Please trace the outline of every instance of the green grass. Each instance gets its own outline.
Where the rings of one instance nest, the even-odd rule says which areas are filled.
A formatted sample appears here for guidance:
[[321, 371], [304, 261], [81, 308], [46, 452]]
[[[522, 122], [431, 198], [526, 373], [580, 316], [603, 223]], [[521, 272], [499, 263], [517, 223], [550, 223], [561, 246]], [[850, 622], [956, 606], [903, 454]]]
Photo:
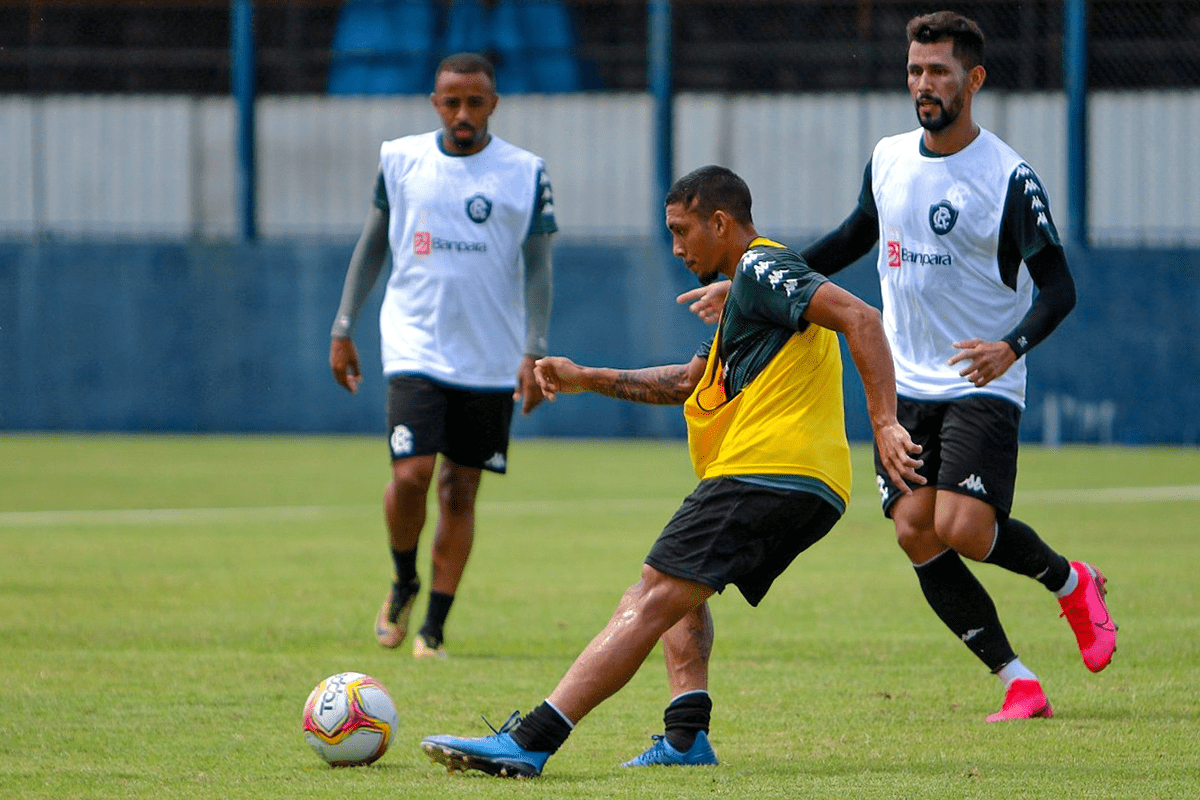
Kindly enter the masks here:
[[[855, 450], [857, 485], [849, 513], [832, 535], [798, 560], [756, 611], [732, 591], [712, 601], [718, 636], [712, 665], [716, 769], [627, 771], [614, 766], [642, 750], [659, 728], [667, 691], [658, 652], [623, 692], [592, 713], [535, 782], [445, 773], [427, 761], [417, 743], [431, 732], [471, 735], [541, 701], [634, 579], [648, 545], [694, 481], [682, 442], [515, 441], [509, 477], [484, 479], [477, 547], [448, 627], [451, 660], [416, 664], [407, 649], [384, 651], [374, 643], [370, 624], [390, 574], [378, 500], [387, 474], [385, 446], [375, 438], [84, 436], [0, 435], [0, 797], [27, 798], [727, 798], [1179, 798], [1196, 796], [1200, 764], [1200, 453], [1193, 449], [1026, 448], [1015, 511], [1068, 556], [1097, 561], [1109, 576], [1111, 609], [1121, 626], [1120, 650], [1106, 673], [1088, 674], [1051, 596], [1027, 579], [980, 566], [1017, 651], [1042, 678], [1057, 711], [1054, 719], [986, 726], [1002, 695], [998, 682], [935, 620], [876, 506], [867, 450]], [[351, 668], [374, 675], [390, 688], [400, 711], [400, 730], [390, 752], [369, 769], [329, 769], [305, 745], [298, 725], [303, 701], [319, 678]], [[1167, 498], [1112, 489], [1190, 485]]]

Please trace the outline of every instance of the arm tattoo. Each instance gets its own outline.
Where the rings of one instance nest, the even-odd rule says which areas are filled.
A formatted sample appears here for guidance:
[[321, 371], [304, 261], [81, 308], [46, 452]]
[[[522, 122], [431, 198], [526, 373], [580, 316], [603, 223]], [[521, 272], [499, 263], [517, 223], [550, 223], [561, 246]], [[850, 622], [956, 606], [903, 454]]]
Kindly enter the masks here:
[[680, 364], [632, 370], [622, 370], [618, 371], [611, 385], [603, 393], [618, 399], [651, 404], [674, 405], [682, 404], [692, 392], [692, 387], [687, 376], [687, 365]]

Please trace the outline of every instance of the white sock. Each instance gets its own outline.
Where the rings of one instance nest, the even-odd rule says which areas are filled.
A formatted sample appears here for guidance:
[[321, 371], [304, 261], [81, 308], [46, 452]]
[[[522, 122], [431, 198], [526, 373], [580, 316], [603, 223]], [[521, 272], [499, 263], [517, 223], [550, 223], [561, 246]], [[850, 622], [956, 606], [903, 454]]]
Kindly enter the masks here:
[[573, 731], [575, 725], [568, 717], [552, 703], [547, 699], [544, 701], [546, 705], [556, 712], [569, 727], [569, 729]]
[[681, 698], [696, 694], [704, 695], [708, 695], [707, 689], [698, 689], [684, 692], [672, 698], [668, 706], [672, 705]]
[[1017, 657], [1007, 664], [994, 674], [1003, 682], [1006, 688], [1014, 681], [1019, 679], [1038, 680], [1036, 675], [1029, 670]]
[[1067, 579], [1063, 586], [1055, 592], [1056, 597], [1062, 598], [1072, 593], [1078, 587], [1079, 581], [1079, 577], [1074, 567], [1069, 568], [1069, 574]]

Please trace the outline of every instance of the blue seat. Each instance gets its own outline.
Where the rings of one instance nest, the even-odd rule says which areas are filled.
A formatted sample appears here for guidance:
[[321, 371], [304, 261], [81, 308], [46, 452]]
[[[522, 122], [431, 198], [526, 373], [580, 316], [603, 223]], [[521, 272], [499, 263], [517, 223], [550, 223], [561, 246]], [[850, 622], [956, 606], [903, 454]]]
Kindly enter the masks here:
[[582, 70], [575, 53], [577, 42], [569, 8], [557, 0], [502, 0], [486, 5], [479, 0], [454, 0], [448, 10], [445, 44], [446, 52], [481, 52], [493, 57], [496, 67], [498, 92], [509, 94], [577, 91], [583, 88]]
[[521, 93], [529, 91], [524, 63], [518, 55], [522, 36], [517, 27], [517, 17], [511, 3], [501, 2], [490, 7], [477, 0], [454, 0], [448, 8], [444, 45], [447, 53], [474, 52], [486, 54], [493, 60], [496, 71], [497, 89], [503, 93]]
[[520, 17], [519, 26], [524, 35], [523, 50], [528, 72], [531, 77], [532, 92], [574, 92], [584, 88], [581, 65], [576, 55], [577, 39], [570, 10], [560, 0], [521, 0], [517, 5]]
[[421, 94], [431, 90], [440, 18], [436, 0], [348, 0], [339, 13], [331, 48], [332, 56], [328, 81], [328, 93], [342, 95], [369, 94]]

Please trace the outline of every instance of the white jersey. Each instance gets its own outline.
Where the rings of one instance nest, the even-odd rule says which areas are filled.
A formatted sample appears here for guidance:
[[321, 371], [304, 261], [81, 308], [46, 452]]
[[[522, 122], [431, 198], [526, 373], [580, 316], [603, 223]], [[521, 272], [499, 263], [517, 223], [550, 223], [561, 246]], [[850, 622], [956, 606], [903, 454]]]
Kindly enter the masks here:
[[1031, 237], [1057, 242], [1044, 191], [1036, 175], [1009, 146], [985, 129], [965, 149], [945, 157], [921, 151], [922, 129], [880, 140], [871, 156], [870, 185], [879, 224], [880, 245], [878, 262], [885, 328], [895, 362], [898, 395], [917, 400], [950, 400], [974, 393], [998, 395], [1025, 408], [1026, 360], [1020, 357], [1005, 374], [979, 389], [959, 374], [968, 363], [947, 364], [958, 351], [952, 343], [977, 338], [997, 342], [1015, 328], [1031, 307], [1034, 284], [1020, 259], [1040, 247]]
[[439, 131], [383, 142], [380, 154], [380, 169], [389, 209], [389, 241], [393, 263], [379, 317], [384, 375], [418, 374], [453, 386], [476, 389], [510, 389], [514, 387], [525, 343], [524, 264], [522, 245], [531, 232], [552, 233], [555, 229], [543, 159], [493, 136], [483, 151], [467, 156], [448, 155], [439, 148]]

